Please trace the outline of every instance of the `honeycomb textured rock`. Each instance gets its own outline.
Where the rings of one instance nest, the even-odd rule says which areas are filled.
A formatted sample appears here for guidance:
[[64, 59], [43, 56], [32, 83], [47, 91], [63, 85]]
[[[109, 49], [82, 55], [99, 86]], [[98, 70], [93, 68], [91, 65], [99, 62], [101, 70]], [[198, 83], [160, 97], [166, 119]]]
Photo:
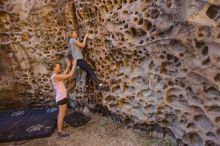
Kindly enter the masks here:
[[74, 11], [73, 2], [66, 2], [63, 0], [42, 0], [38, 1], [32, 0], [2, 0], [0, 3], [0, 69], [0, 92], [2, 101], [6, 101], [7, 102], [2, 102], [0, 108], [3, 109], [11, 107], [30, 106], [46, 106], [54, 104], [53, 102], [53, 93], [50, 84], [50, 77], [49, 64], [55, 60], [63, 62], [63, 58], [68, 50], [67, 45], [67, 31], [71, 31], [75, 27], [73, 12]]
[[103, 104], [107, 106], [110, 111], [121, 116], [123, 120], [130, 119], [133, 123], [152, 124], [157, 124], [161, 127], [165, 127], [172, 132], [176, 139], [181, 139], [185, 144], [192, 145], [220, 145], [220, 80], [219, 67], [220, 49], [220, 5], [219, 1], [165, 0], [116, 0], [112, 1], [106, 0], [88, 1], [90, 0], [79, 1], [75, 0], [74, 3], [76, 9], [77, 19], [81, 27], [82, 32], [88, 32], [92, 34], [89, 41], [87, 58], [93, 66], [100, 78], [109, 84], [110, 88], [110, 92], [99, 92], [95, 91], [95, 97], [100, 98]]

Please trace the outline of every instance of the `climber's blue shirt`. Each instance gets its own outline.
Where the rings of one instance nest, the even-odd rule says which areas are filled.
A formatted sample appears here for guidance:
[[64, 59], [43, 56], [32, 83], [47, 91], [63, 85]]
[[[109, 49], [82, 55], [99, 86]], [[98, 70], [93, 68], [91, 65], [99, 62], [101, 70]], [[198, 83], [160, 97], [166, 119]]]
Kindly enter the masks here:
[[75, 44], [77, 41], [76, 39], [72, 38], [70, 39], [69, 40], [69, 47], [73, 58], [77, 60], [79, 59], [83, 59], [83, 56], [80, 48]]

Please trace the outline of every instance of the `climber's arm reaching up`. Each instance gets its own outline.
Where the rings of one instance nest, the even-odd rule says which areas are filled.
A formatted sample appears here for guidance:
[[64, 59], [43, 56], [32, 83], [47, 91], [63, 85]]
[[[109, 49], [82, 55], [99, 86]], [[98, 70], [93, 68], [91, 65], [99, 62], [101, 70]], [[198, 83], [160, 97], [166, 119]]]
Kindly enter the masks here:
[[71, 66], [71, 63], [69, 59], [67, 59], [67, 66], [65, 70], [62, 74], [63, 75], [67, 74]]
[[88, 38], [88, 34], [86, 34], [84, 38], [82, 43], [78, 41], [75, 42], [76, 45], [81, 48], [85, 48], [87, 39]]
[[76, 66], [76, 61], [75, 59], [72, 63], [72, 67], [71, 71], [67, 74], [61, 74], [55, 75], [55, 80], [60, 81], [61, 80], [65, 80], [73, 76], [74, 74], [74, 73]]

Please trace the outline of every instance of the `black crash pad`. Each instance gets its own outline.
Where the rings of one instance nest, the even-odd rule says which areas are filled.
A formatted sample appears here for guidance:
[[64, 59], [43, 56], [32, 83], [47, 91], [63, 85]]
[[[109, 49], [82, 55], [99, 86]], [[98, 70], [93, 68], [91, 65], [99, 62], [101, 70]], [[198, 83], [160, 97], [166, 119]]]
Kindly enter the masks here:
[[57, 108], [49, 108], [45, 109], [34, 109], [16, 110], [12, 111], [0, 112], [0, 142], [14, 141], [21, 140], [25, 140], [37, 138], [48, 137], [53, 131], [55, 129], [56, 125], [58, 110]]
[[75, 128], [77, 128], [86, 124], [87, 124], [87, 122], [91, 120], [91, 118], [81, 113], [77, 112], [74, 112], [66, 116], [64, 120], [71, 126]]

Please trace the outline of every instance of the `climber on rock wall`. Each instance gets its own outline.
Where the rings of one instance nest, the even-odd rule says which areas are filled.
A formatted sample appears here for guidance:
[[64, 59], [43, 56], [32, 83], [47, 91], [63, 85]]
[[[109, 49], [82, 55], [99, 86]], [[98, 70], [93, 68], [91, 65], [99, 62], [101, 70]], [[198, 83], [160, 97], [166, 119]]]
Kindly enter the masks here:
[[[74, 74], [74, 73], [76, 66], [76, 60], [75, 60], [71, 62], [68, 59], [68, 63], [67, 67], [63, 73], [59, 73], [61, 72], [60, 65], [59, 63], [54, 63], [51, 67], [51, 71], [52, 69], [53, 73], [51, 77], [52, 84], [55, 92], [55, 98], [56, 102], [58, 105], [59, 111], [57, 120], [58, 134], [59, 137], [66, 137], [70, 135], [66, 133], [63, 130], [63, 122], [65, 115], [67, 107], [67, 101], [68, 103], [67, 96], [67, 90], [63, 82], [65, 80], [71, 78]], [[71, 69], [69, 72], [70, 67]], [[71, 67], [72, 65], [72, 68]]]
[[78, 39], [78, 35], [77, 31], [73, 31], [70, 36], [70, 38], [68, 42], [68, 45], [71, 52], [72, 53], [68, 55], [68, 57], [71, 61], [72, 59], [77, 60], [77, 66], [78, 66], [82, 69], [87, 72], [87, 78], [90, 78], [96, 86], [97, 89], [106, 90], [108, 89], [107, 86], [106, 86], [100, 81], [91, 67], [84, 58], [82, 53], [81, 49], [85, 48], [87, 39], [88, 38], [88, 34], [86, 34], [83, 40], [83, 42], [80, 42]]

